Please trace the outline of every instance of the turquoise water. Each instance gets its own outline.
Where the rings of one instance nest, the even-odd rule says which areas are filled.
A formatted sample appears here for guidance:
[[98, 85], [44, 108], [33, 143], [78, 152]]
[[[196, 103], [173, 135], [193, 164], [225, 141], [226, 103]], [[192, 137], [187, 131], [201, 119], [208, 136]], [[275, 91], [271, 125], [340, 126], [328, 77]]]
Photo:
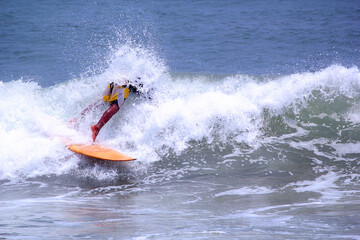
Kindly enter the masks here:
[[[360, 52], [360, 5], [358, 1], [134, 1], [0, 1], [0, 239], [360, 239], [360, 173], [359, 169], [360, 147]], [[77, 155], [67, 150], [61, 137], [87, 142], [90, 137], [89, 126], [98, 120], [106, 106], [95, 110], [79, 121], [75, 129], [67, 125], [68, 120], [79, 115], [82, 109], [99, 97], [106, 85], [124, 75], [134, 82], [140, 75], [143, 85], [140, 91], [145, 98], [132, 94], [119, 112], [100, 132], [97, 141], [136, 158], [136, 161], [122, 164], [107, 164]]]

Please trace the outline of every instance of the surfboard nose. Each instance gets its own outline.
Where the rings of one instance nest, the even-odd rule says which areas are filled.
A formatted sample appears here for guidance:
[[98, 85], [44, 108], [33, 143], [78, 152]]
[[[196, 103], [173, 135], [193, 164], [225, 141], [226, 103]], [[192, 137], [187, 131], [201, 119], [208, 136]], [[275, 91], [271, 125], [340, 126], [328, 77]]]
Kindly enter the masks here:
[[76, 153], [95, 158], [100, 159], [107, 161], [132, 161], [137, 159], [135, 158], [130, 157], [110, 148], [101, 145], [95, 144], [90, 144], [92, 145], [86, 144], [68, 144], [68, 149]]

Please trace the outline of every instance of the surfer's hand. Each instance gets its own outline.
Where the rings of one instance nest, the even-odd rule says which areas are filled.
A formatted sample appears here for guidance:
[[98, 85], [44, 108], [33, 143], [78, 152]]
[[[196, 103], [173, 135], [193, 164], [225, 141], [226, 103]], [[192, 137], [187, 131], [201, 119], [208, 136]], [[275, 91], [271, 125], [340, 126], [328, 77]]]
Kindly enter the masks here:
[[70, 120], [69, 119], [68, 125], [74, 127], [77, 122], [77, 120], [78, 119], [74, 118]]

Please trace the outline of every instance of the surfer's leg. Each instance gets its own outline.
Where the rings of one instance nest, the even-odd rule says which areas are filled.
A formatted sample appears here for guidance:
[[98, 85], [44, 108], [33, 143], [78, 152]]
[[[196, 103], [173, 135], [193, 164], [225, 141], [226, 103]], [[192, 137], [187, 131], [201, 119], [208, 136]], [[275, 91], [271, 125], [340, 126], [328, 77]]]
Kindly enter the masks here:
[[120, 108], [119, 107], [116, 103], [113, 103], [104, 113], [103, 115], [97, 124], [91, 126], [92, 135], [92, 139], [95, 143], [95, 140], [98, 134], [101, 129], [112, 117], [112, 116], [118, 112]]

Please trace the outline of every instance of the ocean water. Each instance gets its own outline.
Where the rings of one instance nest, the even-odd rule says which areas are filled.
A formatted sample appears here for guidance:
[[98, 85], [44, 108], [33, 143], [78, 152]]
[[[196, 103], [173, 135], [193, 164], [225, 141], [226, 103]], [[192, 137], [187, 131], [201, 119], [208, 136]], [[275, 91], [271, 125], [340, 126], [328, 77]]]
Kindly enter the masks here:
[[[360, 1], [292, 1], [288, 0], [222, 1], [82, 1], [0, 1], [0, 239], [360, 239]], [[140, 95], [132, 94], [120, 110], [100, 132], [97, 141], [136, 158], [134, 162], [107, 164], [75, 154], [64, 147], [63, 136], [88, 143], [90, 136], [89, 126], [97, 122], [106, 106], [95, 110], [79, 120], [75, 128], [68, 125], [68, 120], [79, 115], [82, 109], [99, 97], [108, 83], [123, 76], [127, 77], [135, 84], [136, 77], [141, 77]]]

